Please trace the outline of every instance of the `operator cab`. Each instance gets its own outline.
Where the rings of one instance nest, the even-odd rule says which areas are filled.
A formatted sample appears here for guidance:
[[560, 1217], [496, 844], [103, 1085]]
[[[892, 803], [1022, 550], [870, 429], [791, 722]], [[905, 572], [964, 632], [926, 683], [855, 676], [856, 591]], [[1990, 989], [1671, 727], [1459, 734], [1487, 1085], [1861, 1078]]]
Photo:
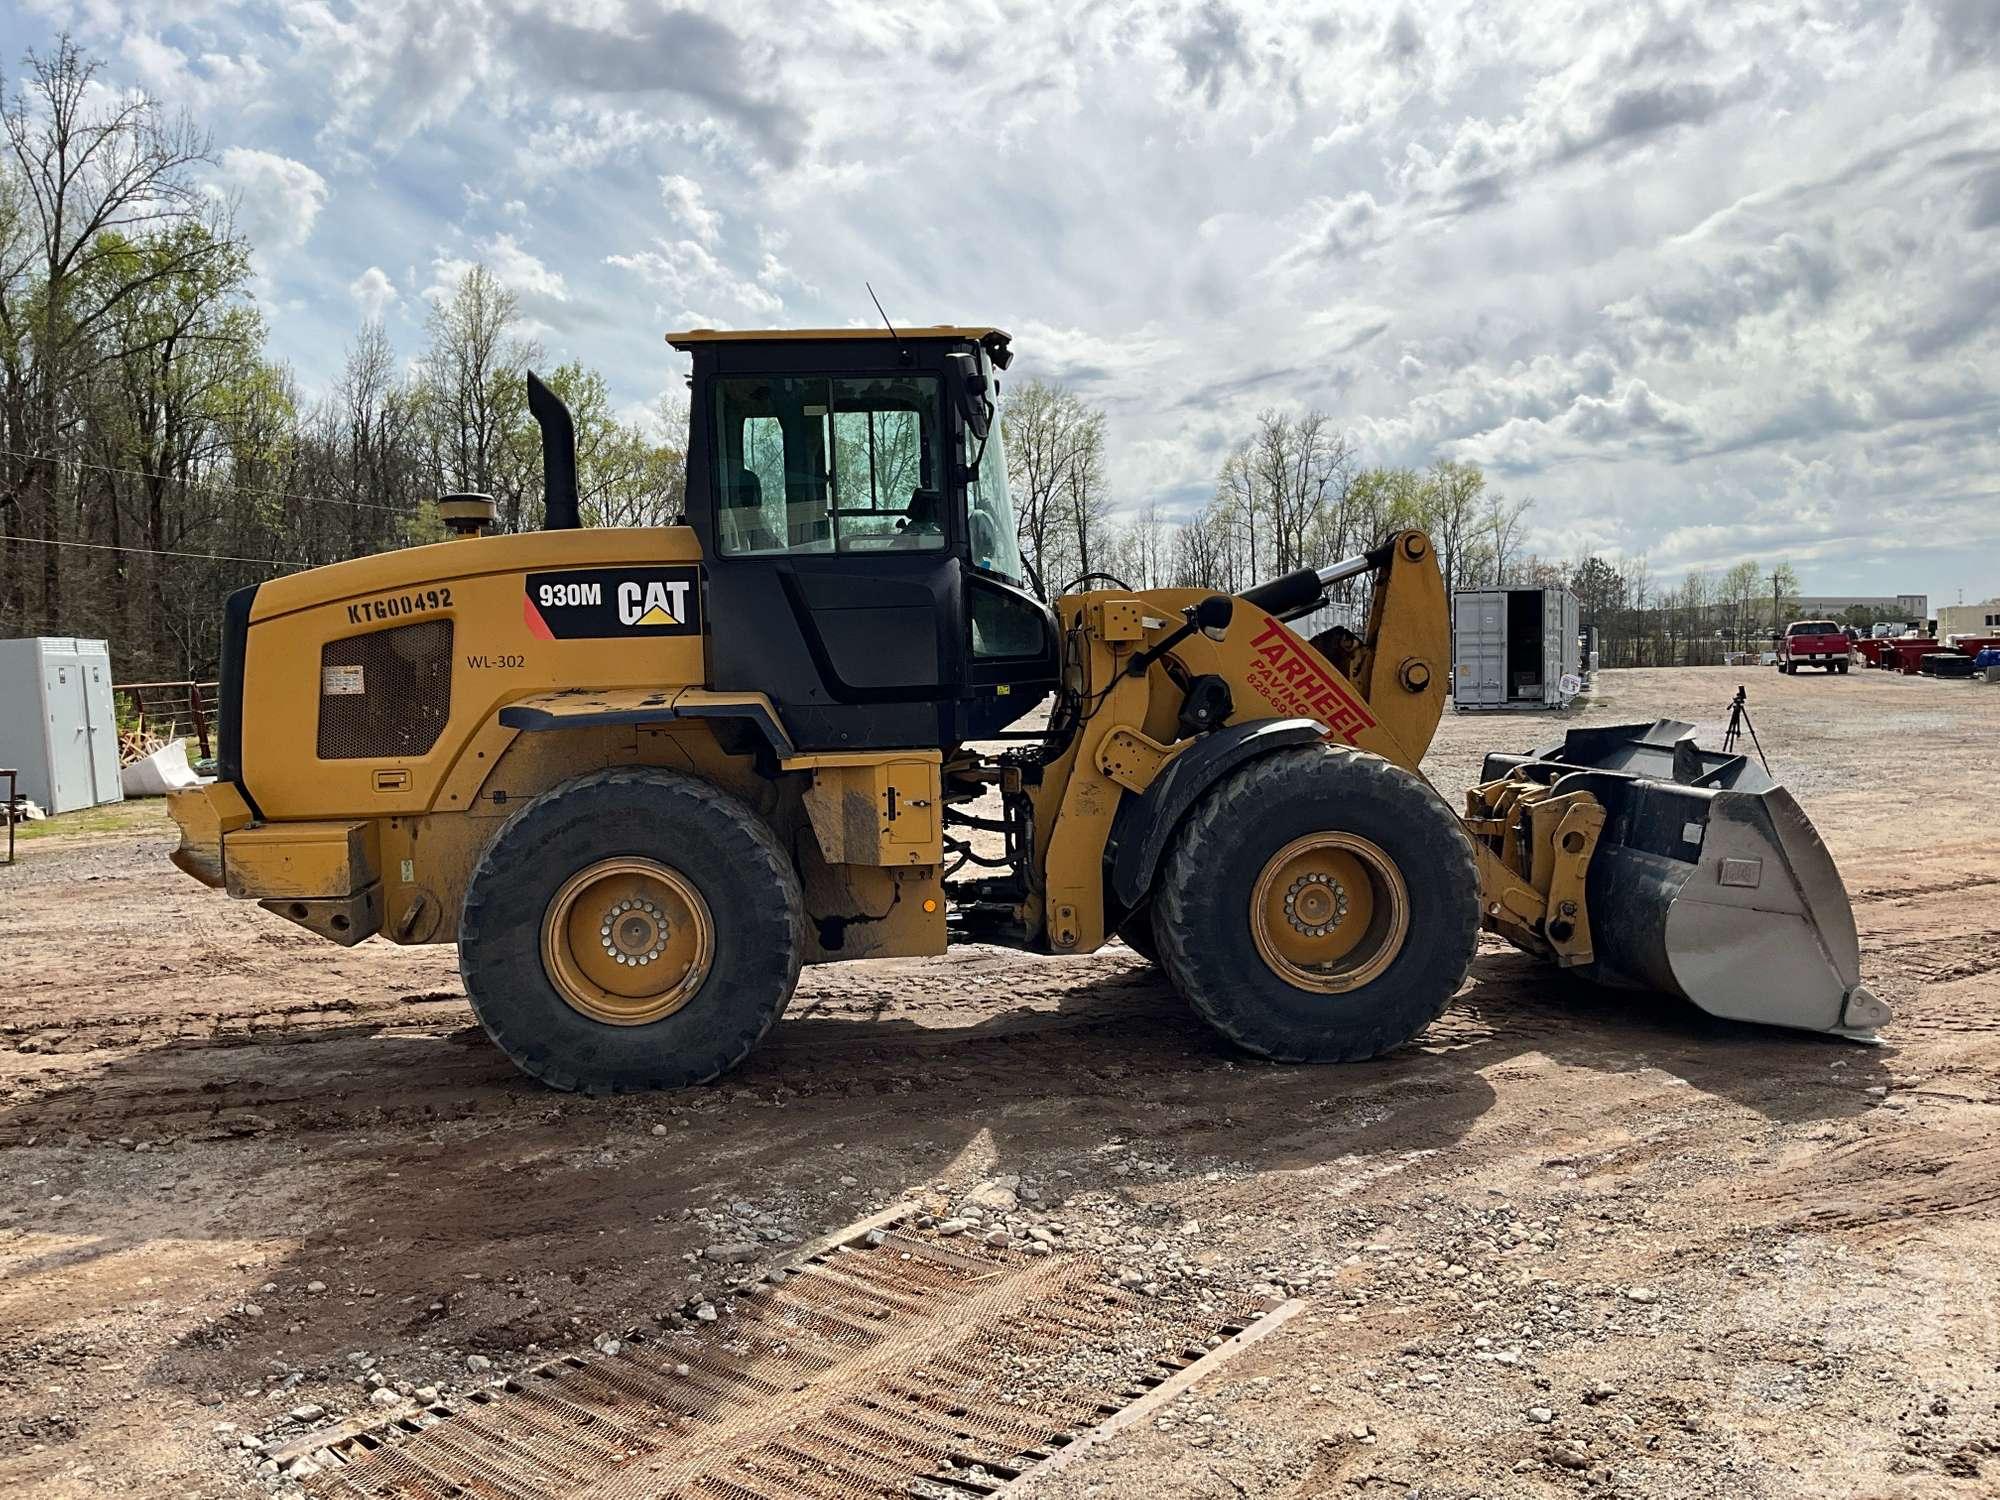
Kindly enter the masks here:
[[1058, 682], [1059, 658], [1055, 617], [1029, 590], [1017, 539], [996, 400], [997, 374], [1010, 363], [1007, 334], [996, 329], [935, 327], [904, 330], [692, 331], [668, 335], [670, 345], [693, 356], [686, 507], [704, 551], [709, 682], [716, 690], [768, 692], [801, 750], [948, 747], [998, 732], [1036, 707]]

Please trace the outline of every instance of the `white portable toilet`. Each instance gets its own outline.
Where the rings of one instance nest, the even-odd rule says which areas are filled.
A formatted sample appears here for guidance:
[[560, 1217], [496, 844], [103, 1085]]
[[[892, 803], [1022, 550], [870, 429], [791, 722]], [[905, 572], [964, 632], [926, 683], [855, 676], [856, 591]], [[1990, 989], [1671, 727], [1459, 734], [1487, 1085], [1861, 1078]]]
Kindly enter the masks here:
[[0, 748], [0, 765], [18, 769], [18, 791], [53, 815], [122, 800], [116, 718], [108, 645], [105, 641], [70, 638], [26, 638], [0, 641]]
[[1567, 589], [1489, 589], [1459, 591], [1453, 598], [1453, 703], [1461, 711], [1559, 708], [1580, 690], [1582, 665], [1577, 601]]

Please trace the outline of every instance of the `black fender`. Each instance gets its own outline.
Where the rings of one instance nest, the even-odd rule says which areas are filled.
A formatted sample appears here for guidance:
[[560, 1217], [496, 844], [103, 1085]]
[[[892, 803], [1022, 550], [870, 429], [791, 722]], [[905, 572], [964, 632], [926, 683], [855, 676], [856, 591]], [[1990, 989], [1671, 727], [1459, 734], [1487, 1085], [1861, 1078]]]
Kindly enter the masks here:
[[787, 758], [797, 752], [783, 725], [760, 703], [724, 703], [700, 702], [676, 706], [662, 696], [659, 701], [642, 707], [568, 713], [556, 713], [530, 705], [510, 705], [502, 708], [497, 717], [503, 727], [529, 732], [600, 727], [610, 725], [661, 723], [676, 719], [705, 719], [732, 720], [748, 723], [774, 755]]
[[1327, 733], [1325, 725], [1311, 719], [1289, 718], [1227, 726], [1202, 736], [1172, 760], [1143, 793], [1121, 799], [1106, 848], [1107, 877], [1113, 899], [1126, 912], [1138, 906], [1149, 893], [1168, 840], [1202, 795], [1221, 777], [1239, 765], [1279, 749], [1322, 741]]

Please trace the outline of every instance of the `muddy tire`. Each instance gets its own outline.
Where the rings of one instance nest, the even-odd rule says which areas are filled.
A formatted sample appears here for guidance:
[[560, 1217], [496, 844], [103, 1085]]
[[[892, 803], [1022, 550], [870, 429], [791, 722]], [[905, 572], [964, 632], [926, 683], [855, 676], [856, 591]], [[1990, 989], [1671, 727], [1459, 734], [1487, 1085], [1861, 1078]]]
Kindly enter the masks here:
[[544, 793], [512, 817], [487, 849], [469, 884], [460, 925], [460, 968], [472, 1006], [489, 1035], [523, 1071], [556, 1088], [595, 1094], [683, 1087], [709, 1081], [742, 1061], [782, 1013], [796, 985], [808, 934], [798, 877], [768, 825], [740, 801], [706, 782], [668, 772], [623, 768], [580, 777]]
[[1355, 750], [1317, 745], [1274, 752], [1226, 776], [1197, 806], [1171, 846], [1155, 896], [1155, 931], [1166, 973], [1199, 1013], [1228, 1038], [1249, 1051], [1280, 1061], [1356, 1061], [1374, 1057], [1410, 1041], [1440, 1015], [1466, 975], [1478, 938], [1478, 876], [1470, 846], [1455, 815], [1424, 782], [1381, 758]]

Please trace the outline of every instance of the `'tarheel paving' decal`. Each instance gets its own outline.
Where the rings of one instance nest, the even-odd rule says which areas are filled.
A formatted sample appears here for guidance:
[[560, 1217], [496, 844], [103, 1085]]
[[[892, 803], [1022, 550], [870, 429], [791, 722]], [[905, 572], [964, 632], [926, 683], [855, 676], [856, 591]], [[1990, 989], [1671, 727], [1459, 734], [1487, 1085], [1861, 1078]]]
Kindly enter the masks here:
[[525, 578], [524, 621], [531, 634], [540, 639], [575, 639], [697, 635], [701, 632], [699, 568], [684, 566], [594, 568], [529, 574]]

